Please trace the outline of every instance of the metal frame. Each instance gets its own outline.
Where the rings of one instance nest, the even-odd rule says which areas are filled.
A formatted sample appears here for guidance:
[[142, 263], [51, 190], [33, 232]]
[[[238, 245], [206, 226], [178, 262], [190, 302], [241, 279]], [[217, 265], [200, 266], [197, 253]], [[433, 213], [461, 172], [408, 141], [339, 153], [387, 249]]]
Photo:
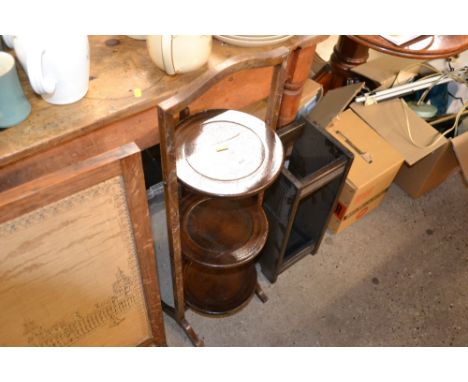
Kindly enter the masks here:
[[[278, 181], [283, 181], [291, 185], [295, 189], [294, 199], [287, 215], [287, 221], [282, 238], [272, 246], [275, 247], [279, 244], [279, 249], [276, 253], [268, 250], [270, 249], [268, 240], [260, 260], [262, 272], [273, 284], [276, 281], [279, 274], [308, 254], [315, 254], [319, 247], [327, 226], [328, 222], [335, 207], [353, 159], [353, 154], [343, 146], [332, 136], [322, 129], [317, 128], [317, 130], [336, 146], [343, 154], [343, 156], [334, 160], [326, 165], [303, 178], [299, 179], [290, 172], [287, 168], [283, 168], [281, 175]], [[323, 228], [318, 233], [318, 237], [316, 241], [297, 250], [285, 258], [287, 247], [290, 240], [293, 226], [299, 208], [300, 202], [313, 193], [325, 187], [337, 178], [341, 178], [341, 183], [338, 188], [330, 209], [327, 215], [320, 218], [324, 220]], [[294, 142], [302, 133], [305, 123], [311, 123], [302, 121], [293, 123], [280, 131], [279, 135], [285, 145], [292, 145]], [[274, 211], [265, 203], [264, 206], [267, 216], [276, 216]]]

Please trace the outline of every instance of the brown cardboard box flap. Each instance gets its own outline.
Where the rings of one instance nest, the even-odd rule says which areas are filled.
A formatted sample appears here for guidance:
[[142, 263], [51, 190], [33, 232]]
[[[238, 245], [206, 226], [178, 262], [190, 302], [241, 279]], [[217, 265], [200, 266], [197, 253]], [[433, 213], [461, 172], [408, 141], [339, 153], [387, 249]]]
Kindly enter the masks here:
[[411, 166], [404, 164], [400, 170], [395, 180], [398, 185], [413, 198], [417, 198], [435, 188], [439, 185], [458, 168], [458, 163], [450, 142], [445, 142], [447, 143], [437, 149], [422, 160]]
[[312, 123], [324, 129], [328, 126], [333, 119], [349, 105], [364, 85], [364, 83], [357, 83], [343, 87], [342, 87], [328, 91], [324, 97], [319, 102], [306, 117]]
[[[400, 167], [404, 159], [400, 153], [396, 150], [381, 137], [350, 109], [340, 114], [326, 130], [338, 140], [354, 154], [354, 161], [349, 171], [347, 179], [358, 189], [373, 181], [391, 168], [398, 167], [395, 171]], [[358, 150], [366, 155], [360, 154]], [[371, 163], [368, 162], [370, 157]]]
[[421, 148], [414, 145], [411, 141], [408, 133], [404, 108], [406, 109], [411, 132], [413, 139], [418, 145], [423, 146], [428, 145], [436, 140], [440, 135], [438, 131], [425, 121], [418, 116], [404, 103], [399, 99], [393, 99], [376, 104], [366, 106], [355, 103], [351, 104], [351, 108], [389, 143], [402, 154], [407, 164], [411, 166], [432, 152], [446, 143], [447, 139], [443, 137], [435, 144], [426, 148]]
[[373, 60], [352, 68], [352, 71], [365, 77], [381, 85], [382, 90], [383, 89], [390, 87], [396, 78], [396, 83], [401, 84], [407, 82], [407, 80], [414, 77], [419, 72], [420, 66], [416, 64], [423, 62], [422, 60], [409, 59], [387, 55], [384, 55]]
[[462, 172], [465, 180], [468, 184], [468, 132], [465, 133], [456, 137], [451, 140], [455, 154], [459, 163]]

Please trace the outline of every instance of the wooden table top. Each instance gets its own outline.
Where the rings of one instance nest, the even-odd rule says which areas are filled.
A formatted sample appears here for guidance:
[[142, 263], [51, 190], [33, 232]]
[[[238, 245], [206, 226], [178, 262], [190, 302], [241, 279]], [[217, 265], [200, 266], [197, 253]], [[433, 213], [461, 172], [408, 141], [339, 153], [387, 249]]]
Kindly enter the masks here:
[[468, 35], [427, 35], [421, 36], [401, 46], [397, 46], [379, 35], [351, 35], [348, 37], [361, 44], [378, 51], [396, 56], [418, 59], [431, 59], [451, 57], [468, 49]]
[[[241, 57], [247, 59], [254, 54], [281, 48], [292, 50], [298, 47], [312, 45], [324, 40], [327, 36], [296, 36], [279, 45], [257, 48], [244, 48], [231, 46], [214, 39], [212, 52], [208, 64], [194, 72], [172, 76], [167, 75], [152, 62], [147, 51], [146, 42], [129, 38], [125, 36], [89, 36], [91, 61], [89, 91], [83, 99], [74, 104], [59, 106], [49, 104], [33, 92], [22, 69], [17, 65], [24, 91], [32, 106], [32, 112], [28, 119], [18, 125], [0, 132], [0, 168], [8, 164], [55, 145], [62, 143], [99, 128], [156, 106], [163, 100], [175, 94], [201, 76], [215, 69], [231, 57]], [[141, 89], [141, 97], [135, 97], [134, 89]]]

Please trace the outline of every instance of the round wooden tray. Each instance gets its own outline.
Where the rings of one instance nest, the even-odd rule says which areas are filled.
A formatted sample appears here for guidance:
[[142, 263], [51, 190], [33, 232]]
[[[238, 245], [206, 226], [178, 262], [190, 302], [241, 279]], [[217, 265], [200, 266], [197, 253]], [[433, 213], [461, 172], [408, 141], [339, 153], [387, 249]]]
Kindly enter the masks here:
[[220, 270], [206, 267], [193, 263], [186, 263], [184, 270], [184, 291], [187, 305], [194, 310], [204, 314], [215, 315], [225, 315], [234, 313], [239, 310], [247, 304], [255, 291], [257, 283], [257, 275], [254, 262], [239, 266], [241, 267]]
[[350, 35], [349, 38], [365, 46], [384, 53], [396, 56], [418, 59], [432, 59], [450, 57], [462, 52], [468, 48], [468, 36], [464, 35], [423, 35], [416, 38], [401, 46], [397, 46], [383, 37], [378, 35]]
[[280, 172], [282, 166], [284, 153], [282, 144], [275, 132], [265, 126], [264, 122], [256, 117], [242, 112], [230, 110], [210, 110], [195, 115], [180, 124], [175, 133], [177, 176], [184, 184], [196, 191], [210, 195], [230, 197], [251, 195], [257, 193], [272, 183]]
[[191, 261], [207, 267], [216, 268], [223, 268], [236, 267], [250, 261], [258, 254], [265, 244], [268, 232], [268, 222], [263, 208], [259, 205], [256, 197], [250, 197], [239, 199], [226, 199], [195, 195], [191, 195], [183, 200], [182, 206], [181, 238], [183, 255]]

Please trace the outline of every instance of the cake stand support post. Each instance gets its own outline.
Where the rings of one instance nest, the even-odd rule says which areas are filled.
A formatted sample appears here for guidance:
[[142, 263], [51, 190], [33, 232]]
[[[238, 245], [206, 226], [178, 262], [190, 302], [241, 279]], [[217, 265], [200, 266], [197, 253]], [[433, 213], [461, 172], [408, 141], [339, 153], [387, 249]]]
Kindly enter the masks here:
[[158, 108], [158, 114], [160, 134], [160, 143], [162, 168], [164, 183], [166, 214], [171, 265], [172, 277], [172, 283], [174, 299], [174, 308], [163, 301], [162, 306], [165, 313], [175, 320], [188, 336], [193, 345], [198, 346], [204, 346], [203, 341], [199, 339], [197, 335], [185, 318], [185, 304], [183, 286], [183, 269], [180, 236], [179, 209], [179, 200], [177, 179], [174, 140], [174, 132], [175, 120], [169, 113], [165, 113], [161, 108]]
[[177, 322], [177, 323], [183, 330], [194, 346], [200, 347], [204, 346], [204, 342], [200, 339], [191, 326], [185, 318], [186, 317], [178, 317], [175, 309], [163, 301], [162, 300], [162, 305], [164, 312]]

